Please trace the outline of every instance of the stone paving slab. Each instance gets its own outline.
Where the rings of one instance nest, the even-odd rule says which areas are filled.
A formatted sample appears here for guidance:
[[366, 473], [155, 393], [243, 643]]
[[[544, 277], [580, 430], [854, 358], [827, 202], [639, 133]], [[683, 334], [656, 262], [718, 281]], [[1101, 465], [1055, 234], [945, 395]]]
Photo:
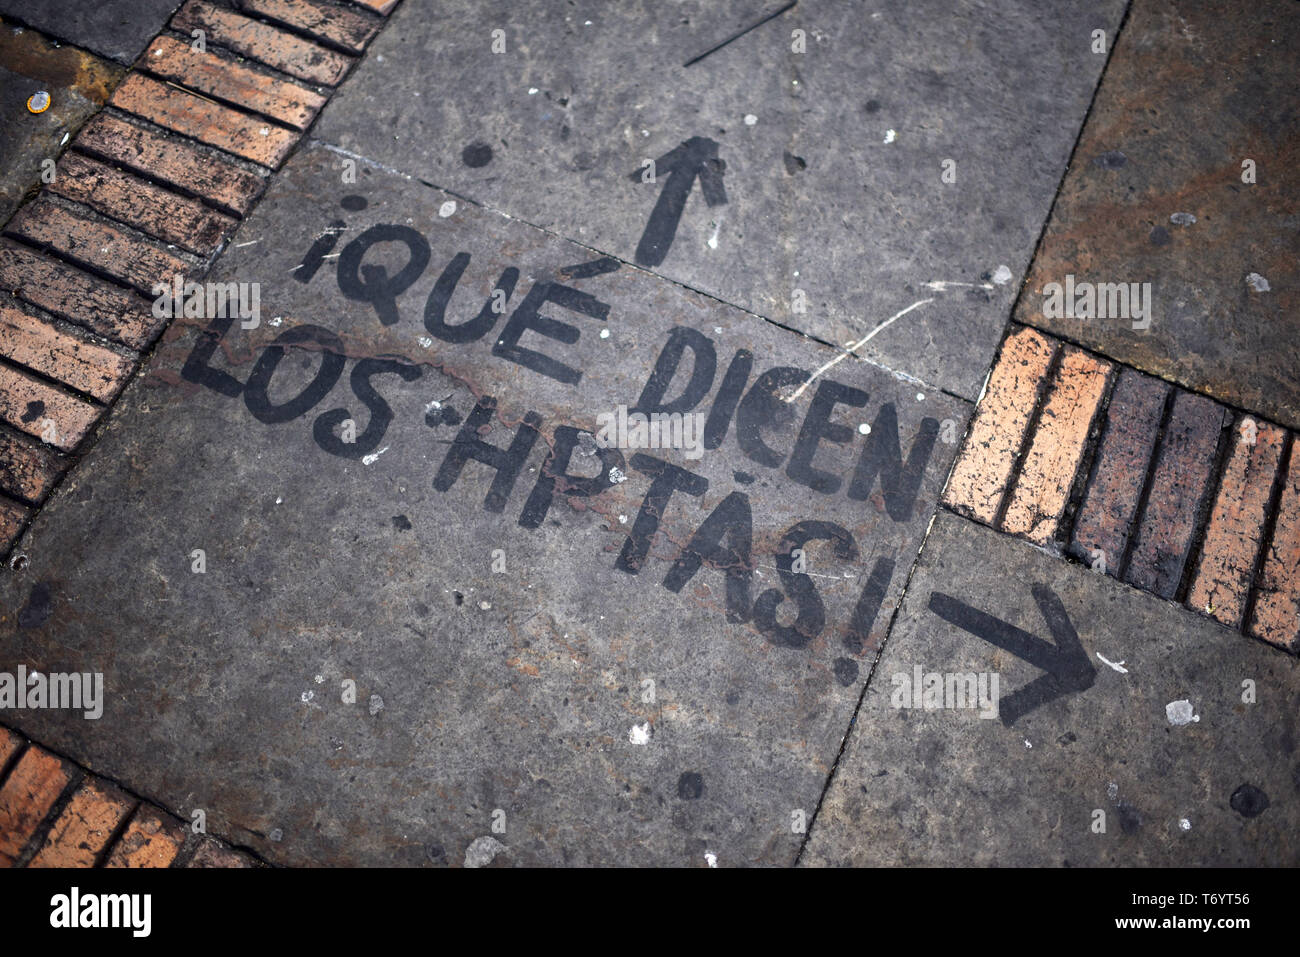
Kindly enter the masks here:
[[[1249, 15], [1228, 0], [1197, 3], [1144, 0], [1134, 4], [1067, 174], [1017, 312], [1018, 319], [1069, 338], [1116, 359], [1297, 429], [1300, 425], [1300, 355], [1295, 348], [1300, 310], [1298, 251], [1300, 247], [1300, 117], [1296, 110], [1295, 78], [1300, 67], [1300, 7], [1288, 0], [1252, 4]], [[1100, 292], [1094, 309], [1055, 310], [1044, 293], [1069, 277], [1077, 284], [1076, 300], [1095, 284], [1149, 284], [1141, 316], [1120, 313], [1109, 292]]]
[[[808, 865], [1295, 865], [1300, 859], [1300, 757], [1297, 753], [1297, 716], [1300, 712], [1300, 668], [1295, 659], [1176, 606], [1060, 561], [1029, 545], [945, 512], [935, 522], [800, 861]], [[998, 674], [1000, 695], [997, 717], [983, 720], [979, 710], [925, 708], [929, 673]], [[898, 675], [911, 681], [920, 669], [919, 701]], [[999, 645], [976, 635], [999, 635]]]
[[[7, 220], [28, 193], [53, 175], [53, 167], [69, 137], [103, 105], [122, 76], [122, 69], [80, 50], [56, 46], [46, 37], [6, 20], [0, 20], [0, 224]], [[49, 95], [49, 106], [35, 114], [28, 109], [28, 101], [42, 90]]]
[[935, 0], [864, 5], [850, 0], [807, 0], [694, 63], [684, 65], [780, 5], [628, 4], [581, 8], [533, 0], [462, 1], [437, 5], [404, 4], [316, 129], [330, 142], [705, 292], [836, 345], [860, 341], [881, 323], [913, 304], [928, 300], [862, 347], [869, 356], [971, 400], [976, 396], [1054, 196], [1125, 6], [1121, 0], [1044, 4], [1013, 0], [963, 7]]
[[[346, 157], [319, 146], [297, 153], [238, 232], [211, 279], [260, 284], [260, 320], [176, 318], [143, 377], [128, 387], [93, 451], [41, 512], [17, 548], [28, 564], [0, 584], [0, 650], [34, 667], [103, 670], [108, 703], [97, 723], [46, 711], [22, 714], [22, 730], [185, 816], [203, 807], [210, 829], [278, 863], [619, 863], [695, 865], [792, 862], [803, 837], [791, 822], [811, 817], [935, 504], [970, 409], [964, 402], [826, 348], [741, 311], [416, 182], [361, 164], [348, 184]], [[684, 343], [678, 374], [663, 366], [664, 401], [690, 391], [721, 442], [693, 460], [682, 449], [602, 450], [575, 429], [595, 430], [599, 414], [653, 402], [645, 387], [670, 342]], [[713, 375], [696, 379], [693, 348], [715, 357]]]
[[164, 25], [168, 16], [179, 4], [178, 0], [98, 0], [92, 3], [81, 0], [0, 0], [0, 15], [13, 18], [50, 36], [94, 52], [123, 64], [130, 64]]

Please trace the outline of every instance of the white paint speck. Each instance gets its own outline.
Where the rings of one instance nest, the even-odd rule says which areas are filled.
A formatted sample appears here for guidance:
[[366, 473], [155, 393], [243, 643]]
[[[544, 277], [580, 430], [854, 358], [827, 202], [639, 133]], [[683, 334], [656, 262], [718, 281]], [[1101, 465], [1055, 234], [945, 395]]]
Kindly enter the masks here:
[[259, 129], [259, 135], [264, 136], [269, 136], [270, 131], [270, 127], [263, 127]]
[[316, 684], [322, 684], [325, 680], [323, 675], [314, 675], [314, 680]]
[[378, 460], [379, 456], [386, 452], [390, 447], [386, 445], [385, 447], [372, 454], [367, 455], [362, 458], [362, 463], [365, 465], [371, 465]]
[[278, 505], [282, 504], [283, 500], [282, 497], [278, 496], [277, 497], [274, 504]]
[[480, 868], [489, 865], [496, 855], [507, 850], [506, 846], [491, 836], [484, 836], [475, 839], [466, 850], [464, 861], [464, 868]]
[[274, 327], [278, 327], [282, 324], [283, 318], [280, 316], [276, 316], [269, 320], [268, 319], [268, 324]]
[[1024, 742], [1026, 749], [1032, 749], [1032, 745], [1030, 741], [1027, 739], [1025, 739]]
[[1181, 212], [1175, 212], [1169, 217], [1172, 224], [1184, 226], [1191, 225], [1197, 223], [1197, 217], [1191, 213]]
[[314, 691], [309, 690], [301, 693], [301, 701], [304, 703], [308, 703], [314, 699]]
[[480, 610], [490, 610], [492, 606], [490, 602], [485, 601], [481, 601], [477, 604]]
[[1252, 272], [1248, 274], [1245, 281], [1248, 286], [1253, 290], [1257, 292], [1266, 292], [1270, 290], [1270, 285], [1267, 279], [1260, 274]]
[[627, 516], [624, 514], [620, 514], [618, 517], [618, 521], [622, 524], [627, 524]]
[[628, 738], [631, 744], [644, 746], [649, 742], [651, 735], [650, 725], [648, 722], [641, 725], [633, 725], [629, 731]]
[[431, 347], [433, 340], [429, 337], [422, 336], [417, 338], [418, 343], [422, 348], [427, 349]]
[[431, 400], [425, 407], [424, 411], [427, 413], [431, 411], [438, 410], [442, 408], [440, 400]]
[[720, 229], [720, 224], [715, 224], [713, 232], [709, 239], [706, 241], [710, 249], [718, 249], [718, 237]]
[[384, 702], [381, 696], [374, 694], [369, 698], [368, 711], [370, 716], [374, 716], [384, 709]]
[[1186, 698], [1170, 702], [1166, 706], [1166, 717], [1170, 724], [1177, 726], [1183, 726], [1200, 720], [1200, 716], [1195, 714], [1192, 704]]
[[1124, 667], [1125, 661], [1114, 662], [1110, 661], [1099, 653], [1097, 653], [1097, 658], [1112, 669], [1122, 674], [1128, 674], [1128, 669]]
[[439, 211], [440, 217], [445, 218], [449, 217], [455, 213], [457, 207], [455, 201], [450, 200], [445, 202], [440, 206]]
[[883, 139], [883, 144], [890, 144], [896, 141], [897, 136], [896, 131], [892, 129], [887, 129]]
[[1009, 282], [1012, 278], [1012, 274], [1010, 268], [1004, 264], [1000, 264], [993, 273], [991, 278], [993, 283], [997, 285], [1003, 285]]
[[1119, 789], [1117, 783], [1112, 782], [1107, 785], [1107, 795], [1109, 799], [1113, 800], [1118, 797]]
[[858, 427], [859, 433], [863, 435], [868, 435], [871, 431], [871, 426], [866, 423], [861, 423]]
[[924, 401], [925, 397], [924, 393], [917, 393], [916, 396], [917, 401]]
[[607, 339], [610, 337], [610, 333], [608, 329], [601, 329], [599, 336], [602, 339]]
[[617, 467], [610, 468], [610, 484], [620, 484], [627, 481], [627, 477], [622, 470]]
[[1190, 830], [1192, 825], [1188, 818], [1181, 818], [1179, 821], [1179, 829], [1185, 832]]
[[539, 89], [531, 86], [528, 90], [528, 95], [536, 95], [539, 91]]
[[706, 851], [704, 856], [707, 864], [711, 868], [717, 868], [717, 855], [710, 851]]
[[745, 125], [749, 126], [753, 126], [757, 124], [758, 119], [756, 115], [752, 114], [746, 114], [744, 117], [744, 121]]

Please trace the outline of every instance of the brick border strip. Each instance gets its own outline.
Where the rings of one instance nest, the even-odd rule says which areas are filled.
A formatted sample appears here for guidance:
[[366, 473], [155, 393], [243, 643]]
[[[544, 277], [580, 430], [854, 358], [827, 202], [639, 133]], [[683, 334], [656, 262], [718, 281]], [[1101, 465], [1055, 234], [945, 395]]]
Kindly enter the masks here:
[[1232, 628], [1291, 652], [1300, 652], [1300, 461], [1293, 460], [1294, 434], [1284, 428], [1111, 361], [1026, 326], [1013, 324], [992, 370], [940, 501], [953, 512], [1078, 560], [1145, 591], [1181, 603]]
[[398, 0], [235, 0], [228, 6], [206, 0], [187, 0], [122, 80], [104, 110], [88, 121], [57, 162], [54, 181], [15, 213], [0, 237], [0, 555], [8, 554], [51, 491], [93, 442], [93, 432], [169, 321], [151, 315], [152, 288], [159, 282], [202, 280], [232, 234], [381, 27]]
[[21, 735], [0, 725], [0, 868], [84, 868], [95, 867], [120, 868], [242, 868], [265, 866], [259, 859], [206, 834], [198, 834], [166, 811], [24, 739]]

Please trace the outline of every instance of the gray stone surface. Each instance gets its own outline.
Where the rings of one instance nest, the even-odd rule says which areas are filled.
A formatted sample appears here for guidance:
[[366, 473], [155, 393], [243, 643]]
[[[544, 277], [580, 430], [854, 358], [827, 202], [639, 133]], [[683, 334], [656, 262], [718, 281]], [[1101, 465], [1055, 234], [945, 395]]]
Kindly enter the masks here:
[[[671, 247], [657, 271], [678, 281], [837, 345], [861, 339], [880, 323], [921, 299], [933, 299], [880, 333], [866, 349], [880, 361], [970, 399], [976, 397], [1106, 58], [1091, 51], [1094, 28], [1113, 38], [1123, 1], [1040, 3], [1016, 0], [957, 6], [942, 0], [901, 0], [865, 5], [852, 0], [807, 0], [689, 67], [683, 64], [780, 5], [615, 4], [584, 8], [537, 0], [463, 0], [436, 5], [405, 2], [316, 128], [321, 138], [625, 260], [633, 259], [665, 182], [662, 167], [652, 185], [636, 176], [645, 159], [659, 159], [694, 136], [715, 141], [726, 203], [693, 185]], [[986, 281], [1003, 264], [1013, 279], [997, 286]], [[956, 161], [954, 184], [940, 179], [947, 158]], [[794, 30], [803, 30], [806, 52], [792, 52]], [[505, 52], [491, 52], [495, 30], [504, 32]], [[797, 312], [795, 289], [803, 291], [807, 308]]]
[[0, 0], [0, 14], [35, 28], [58, 40], [79, 46], [124, 64], [133, 62], [181, 4], [182, 0]]
[[[922, 537], [970, 408], [857, 359], [840, 362], [779, 414], [756, 413], [780, 468], [759, 464], [741, 449], [735, 421], [722, 444], [692, 463], [681, 450], [649, 451], [709, 481], [703, 494], [674, 493], [639, 574], [615, 567], [651, 481], [636, 467], [589, 499], [558, 495], [539, 528], [519, 527], [559, 424], [593, 428], [597, 414], [636, 402], [674, 325], [696, 330], [716, 345], [717, 372], [699, 411], [709, 411], [736, 349], [753, 352], [751, 382], [774, 365], [816, 370], [836, 353], [767, 322], [635, 268], [561, 280], [565, 268], [598, 258], [576, 245], [425, 186], [363, 165], [348, 185], [338, 153], [315, 147], [294, 157], [234, 240], [214, 279], [261, 283], [261, 325], [229, 328], [211, 366], [246, 384], [275, 336], [309, 322], [337, 334], [348, 359], [336, 386], [303, 415], [272, 425], [253, 417], [248, 403], [180, 375], [204, 319], [178, 319], [79, 470], [44, 509], [19, 547], [30, 564], [0, 581], [0, 658], [37, 668], [103, 670], [109, 701], [98, 723], [50, 711], [19, 714], [21, 729], [181, 813], [202, 806], [211, 830], [281, 863], [684, 864], [791, 864], [803, 837], [791, 827], [795, 810], [811, 817]], [[429, 266], [396, 301], [396, 324], [341, 294], [336, 272], [349, 269], [348, 245], [375, 223], [408, 225], [432, 247]], [[797, 648], [757, 626], [787, 528], [806, 518], [839, 524], [852, 536], [856, 556], [836, 555], [827, 540], [806, 544], [807, 573], [786, 590], [814, 583], [825, 606], [825, 624]], [[529, 411], [541, 416], [541, 435], [499, 513], [484, 508], [493, 472], [473, 460], [446, 492], [433, 483], [479, 395], [500, 401], [480, 438], [504, 449]], [[529, 330], [518, 343], [581, 370], [579, 381], [565, 384], [492, 352], [530, 291], [555, 278], [609, 305], [604, 319], [548, 302], [542, 313], [578, 330], [567, 344]], [[831, 494], [792, 481], [784, 467], [819, 385], [829, 379], [869, 392], [866, 407], [834, 409], [848, 444], [822, 441], [813, 464], [841, 481]], [[453, 345], [426, 334], [424, 304], [442, 269], [461, 251], [471, 258], [446, 316], [454, 324], [471, 319], [507, 267], [519, 269], [518, 285], [485, 339]], [[747, 495], [753, 522], [752, 576], [741, 556], [706, 564], [674, 591], [663, 584], [707, 516]], [[867, 444], [901, 434], [901, 455], [932, 442], [915, 504], [874, 484], [865, 501], [846, 494], [856, 461]], [[391, 425], [373, 447], [364, 436], [371, 418], [348, 385], [361, 358], [404, 356], [412, 382], [388, 372], [372, 380], [393, 411]], [[320, 348], [289, 348], [269, 385], [269, 402], [286, 403], [320, 372]], [[336, 408], [355, 416], [358, 459], [328, 454], [313, 436], [320, 415]], [[858, 640], [848, 635], [854, 611], [882, 560], [895, 562], [882, 606]], [[306, 284], [290, 275], [314, 239], [336, 218], [346, 223], [338, 249]], [[399, 275], [405, 255], [377, 246], [359, 265]], [[49, 616], [19, 614], [43, 584], [49, 591]], [[728, 615], [727, 569], [751, 591]], [[570, 474], [596, 476], [598, 456], [577, 450]], [[342, 681], [356, 681], [355, 705], [341, 701]], [[780, 626], [794, 618], [790, 599], [775, 612]], [[194, 549], [205, 551], [206, 573], [192, 572]], [[505, 833], [492, 830], [494, 811], [504, 812]], [[685, 368], [668, 391], [685, 389]]]
[[[942, 511], [933, 527], [812, 832], [801, 863], [877, 865], [1294, 865], [1300, 861], [1300, 755], [1297, 751], [1300, 669], [1295, 659], [1189, 612]], [[1058, 597], [1095, 669], [1090, 685], [1042, 704], [1008, 724], [969, 711], [895, 708], [893, 674], [999, 672], [1002, 703], [1042, 674], [1036, 667], [958, 627], [932, 610], [935, 594], [947, 595], [1047, 641], [1052, 633], [1031, 591], [1042, 584]], [[1196, 720], [1177, 726], [1165, 712], [1175, 702], [1189, 702]], [[1105, 812], [1105, 833], [1093, 832], [1096, 811]], [[1245, 681], [1254, 682], [1255, 703], [1244, 702]], [[1102, 657], [1128, 670], [1123, 674], [1101, 661]]]

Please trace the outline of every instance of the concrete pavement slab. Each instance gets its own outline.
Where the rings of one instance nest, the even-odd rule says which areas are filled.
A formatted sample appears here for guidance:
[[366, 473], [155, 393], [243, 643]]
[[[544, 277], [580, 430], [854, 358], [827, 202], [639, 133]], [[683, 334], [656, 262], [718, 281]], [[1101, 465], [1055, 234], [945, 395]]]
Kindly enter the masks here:
[[[978, 4], [808, 0], [763, 23], [781, 5], [653, 4], [560, 5], [539, 0], [404, 4], [317, 128], [320, 138], [360, 154], [842, 347], [912, 305], [916, 307], [863, 347], [868, 356], [974, 400], [1036, 242], [1124, 10], [1121, 0], [1043, 4], [1014, 0]], [[743, 30], [747, 32], [699, 60], [699, 56]]]
[[57, 0], [0, 0], [0, 15], [13, 18], [61, 41], [87, 49], [123, 64], [130, 64], [143, 50], [148, 41], [162, 29], [168, 17], [179, 5], [179, 0]]
[[[1190, 4], [1161, 0], [1135, 1], [1055, 207], [1016, 317], [1090, 347], [1111, 357], [1294, 428], [1300, 427], [1300, 355], [1294, 347], [1300, 310], [1300, 116], [1295, 107], [1295, 78], [1300, 65], [1300, 6], [1283, 0], [1253, 4], [1249, 17], [1227, 0]], [[1049, 284], [1076, 284], [1076, 294], [1058, 311], [1047, 296]]]
[[[1295, 865], [1300, 859], [1300, 756], [1297, 752], [1300, 668], [1295, 659], [1204, 618], [943, 511], [935, 522], [811, 833], [802, 863], [813, 865]], [[980, 691], [998, 707], [972, 707]]]
[[[17, 547], [27, 564], [0, 584], [0, 651], [35, 668], [104, 671], [107, 702], [98, 722], [47, 710], [21, 713], [20, 728], [184, 817], [202, 807], [210, 829], [279, 863], [646, 863], [695, 865], [793, 862], [925, 530], [969, 411], [967, 403], [803, 338], [718, 301], [424, 185], [317, 146], [293, 156], [210, 276], [257, 311], [179, 316], [76, 474], [56, 492]], [[641, 448], [623, 429], [620, 408], [698, 414], [676, 448]]]

